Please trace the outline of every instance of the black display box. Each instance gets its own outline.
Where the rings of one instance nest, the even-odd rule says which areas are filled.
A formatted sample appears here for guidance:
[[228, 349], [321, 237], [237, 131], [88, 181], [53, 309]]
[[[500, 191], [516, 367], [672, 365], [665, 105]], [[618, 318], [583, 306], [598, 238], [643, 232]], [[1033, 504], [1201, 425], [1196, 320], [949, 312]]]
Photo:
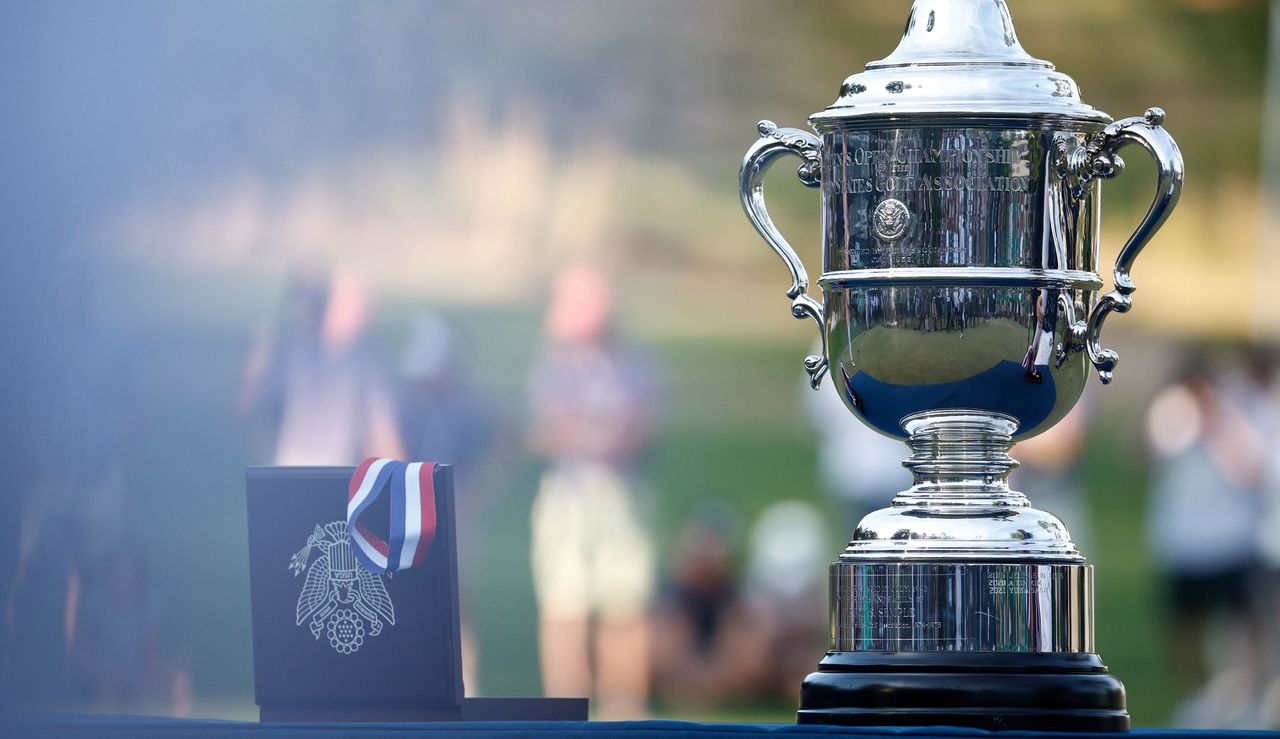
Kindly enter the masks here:
[[345, 535], [348, 486], [354, 467], [253, 467], [246, 470], [255, 686], [262, 721], [586, 720], [586, 699], [464, 699], [461, 664], [453, 485], [450, 465], [437, 465], [434, 471], [436, 534], [424, 562], [418, 567], [388, 575], [370, 573], [355, 562]]

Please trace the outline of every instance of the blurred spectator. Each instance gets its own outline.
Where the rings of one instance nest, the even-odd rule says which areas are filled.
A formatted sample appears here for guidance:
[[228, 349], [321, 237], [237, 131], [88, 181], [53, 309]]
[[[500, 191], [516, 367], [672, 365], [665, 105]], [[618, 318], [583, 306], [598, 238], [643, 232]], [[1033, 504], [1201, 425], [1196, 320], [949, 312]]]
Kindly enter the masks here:
[[[10, 635], [11, 645], [5, 666], [4, 694], [0, 694], [0, 705], [11, 710], [66, 710], [77, 706], [70, 689], [73, 683], [69, 652], [72, 642], [74, 604], [71, 597], [76, 576], [70, 551], [53, 537], [42, 532], [22, 559], [16, 578], [6, 600], [5, 626]], [[72, 530], [63, 519], [61, 523], [64, 530]]]
[[758, 696], [772, 668], [765, 624], [744, 597], [731, 562], [731, 545], [724, 522], [704, 514], [688, 522], [682, 529], [672, 555], [669, 581], [657, 610], [655, 628], [654, 679], [656, 693], [666, 706], [682, 708], [720, 706]]
[[407, 452], [412, 459], [438, 461], [455, 465], [454, 477], [475, 475], [478, 461], [485, 457], [492, 433], [491, 412], [483, 396], [471, 382], [460, 364], [459, 337], [457, 330], [443, 317], [434, 313], [422, 312], [412, 318], [408, 339], [400, 356], [399, 423]]
[[[1265, 441], [1244, 410], [1258, 398], [1227, 391], [1197, 370], [1156, 396], [1146, 418], [1148, 441], [1154, 456], [1149, 532], [1158, 564], [1164, 573], [1172, 621], [1170, 650], [1184, 693], [1191, 692], [1173, 719], [1177, 725], [1195, 728], [1237, 728], [1258, 725], [1262, 655], [1260, 630], [1252, 608], [1251, 593], [1258, 562], [1255, 534], [1260, 508], [1258, 488], [1267, 461]], [[1221, 621], [1224, 643], [1209, 644], [1210, 627]]]
[[1280, 537], [1276, 536], [1280, 528], [1280, 385], [1277, 381], [1276, 366], [1269, 350], [1257, 346], [1246, 348], [1241, 355], [1239, 368], [1226, 377], [1222, 391], [1241, 411], [1262, 442], [1264, 458], [1259, 490], [1259, 515], [1255, 524], [1254, 543], [1259, 570], [1250, 590], [1256, 629], [1264, 637], [1255, 647], [1261, 661], [1262, 693], [1259, 729], [1280, 727]]
[[404, 458], [403, 447], [397, 425], [391, 392], [367, 335], [371, 306], [364, 284], [351, 275], [337, 273], [328, 278], [306, 271], [289, 287], [281, 322], [259, 337], [246, 363], [239, 403], [242, 414], [263, 423], [274, 438], [274, 463], [278, 465], [332, 465], [355, 464], [367, 456]]
[[5, 699], [25, 707], [68, 709], [83, 706], [73, 689], [77, 676], [70, 656], [76, 637], [77, 592], [84, 566], [99, 559], [125, 535], [125, 457], [133, 436], [134, 395], [129, 364], [118, 332], [93, 305], [96, 288], [90, 265], [77, 253], [58, 264], [44, 351], [52, 361], [47, 364], [42, 412], [35, 417], [26, 437], [31, 445], [19, 469], [20, 520], [18, 569], [6, 605], [6, 625], [11, 629], [12, 643]]
[[771, 504], [760, 513], [752, 527], [748, 542], [750, 556], [747, 575], [748, 597], [754, 610], [764, 621], [767, 637], [760, 648], [767, 654], [768, 668], [766, 676], [769, 681], [763, 688], [765, 694], [784, 697], [790, 703], [796, 703], [802, 678], [816, 669], [817, 661], [827, 648], [828, 623], [826, 567], [833, 557], [822, 514], [811, 504], [796, 500], [782, 500]]
[[148, 614], [152, 593], [145, 552], [130, 543], [136, 539], [127, 514], [128, 465], [140, 428], [134, 368], [120, 332], [96, 306], [92, 264], [82, 256], [61, 265], [52, 304], [57, 306], [44, 349], [52, 360], [45, 378], [48, 394], [42, 398], [43, 411], [28, 429], [30, 446], [19, 469], [18, 570], [5, 596], [4, 623], [10, 645], [2, 669], [6, 672], [0, 703], [45, 710], [156, 711], [179, 713], [190, 708], [191, 678], [179, 670], [166, 669], [150, 638], [154, 632]]
[[[883, 435], [863, 423], [846, 407], [837, 389], [831, 386], [835, 382], [830, 376], [816, 392], [811, 388], [806, 377], [801, 391], [803, 403], [809, 419], [818, 436], [818, 473], [824, 488], [835, 497], [840, 506], [839, 526], [850, 536], [855, 525], [869, 512], [888, 506], [895, 494], [911, 486], [911, 477], [901, 463], [910, 453], [904, 442]], [[822, 347], [814, 347], [814, 353], [820, 352]]]
[[642, 716], [646, 711], [650, 673], [649, 610], [654, 578], [653, 546], [641, 512], [632, 466], [650, 435], [654, 399], [651, 374], [639, 358], [619, 344], [611, 328], [613, 292], [602, 274], [585, 266], [565, 269], [555, 280], [545, 324], [546, 347], [530, 378], [532, 449], [548, 461], [531, 513], [533, 580], [539, 608], [539, 635], [544, 691], [551, 696], [592, 695], [603, 718]]
[[156, 649], [154, 625], [151, 616], [151, 586], [144, 558], [136, 546], [122, 543], [99, 560], [84, 563], [75, 580], [71, 625], [73, 662], [79, 691], [85, 696], [89, 710], [107, 713], [158, 708], [174, 715], [189, 715], [191, 706], [190, 678], [184, 669], [161, 658]]
[[456, 501], [460, 597], [463, 602], [463, 676], [468, 695], [479, 695], [476, 642], [466, 620], [468, 586], [479, 573], [473, 573], [467, 565], [474, 560], [462, 552], [474, 539], [471, 533], [484, 530], [482, 501], [493, 483], [489, 475], [493, 430], [492, 412], [483, 396], [470, 380], [461, 363], [460, 333], [439, 313], [422, 312], [412, 318], [408, 339], [400, 355], [399, 420], [409, 460], [445, 462], [453, 466]]
[[1089, 509], [1082, 478], [1083, 467], [1079, 462], [1087, 436], [1091, 406], [1088, 391], [1065, 417], [1043, 434], [1018, 443], [1011, 454], [1021, 465], [1011, 473], [1011, 487], [1025, 494], [1034, 508], [1054, 513], [1066, 525], [1077, 548], [1087, 556], [1092, 549]]

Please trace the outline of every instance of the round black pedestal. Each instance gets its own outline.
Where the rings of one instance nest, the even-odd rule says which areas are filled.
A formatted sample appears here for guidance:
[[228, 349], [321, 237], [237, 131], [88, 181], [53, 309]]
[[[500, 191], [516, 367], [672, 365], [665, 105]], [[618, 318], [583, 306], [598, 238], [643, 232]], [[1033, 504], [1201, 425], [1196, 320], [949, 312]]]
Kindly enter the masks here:
[[1074, 731], [1118, 732], [1130, 729], [1123, 685], [1109, 673], [1099, 657], [1093, 654], [936, 652], [931, 653], [831, 652], [802, 683], [798, 723], [856, 726], [955, 726], [997, 730]]

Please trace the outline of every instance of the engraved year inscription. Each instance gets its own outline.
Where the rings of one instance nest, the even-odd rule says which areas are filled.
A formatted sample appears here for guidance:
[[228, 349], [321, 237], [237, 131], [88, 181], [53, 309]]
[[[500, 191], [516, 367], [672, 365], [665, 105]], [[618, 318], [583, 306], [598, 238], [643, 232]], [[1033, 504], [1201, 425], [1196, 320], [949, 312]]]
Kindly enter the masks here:
[[930, 590], [929, 586], [924, 584], [906, 585], [893, 585], [873, 582], [866, 587], [855, 591], [852, 595], [854, 611], [870, 616], [876, 628], [890, 631], [915, 631], [940, 629], [943, 625], [940, 620], [923, 620], [918, 617], [916, 606], [917, 599], [927, 598]]
[[[992, 595], [1015, 595], [1042, 594], [1050, 592], [1053, 579], [1036, 576], [1021, 570], [1013, 571], [994, 571], [987, 576], [988, 593]], [[1061, 573], [1055, 573], [1059, 578]]]

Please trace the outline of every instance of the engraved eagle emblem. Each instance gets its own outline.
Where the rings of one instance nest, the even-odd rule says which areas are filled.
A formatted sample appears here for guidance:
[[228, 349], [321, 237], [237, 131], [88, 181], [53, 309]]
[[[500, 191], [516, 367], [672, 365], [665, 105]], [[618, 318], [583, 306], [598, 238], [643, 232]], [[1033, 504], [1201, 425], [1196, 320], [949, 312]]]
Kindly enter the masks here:
[[873, 214], [873, 228], [875, 235], [883, 241], [892, 242], [901, 239], [907, 232], [911, 219], [911, 213], [907, 206], [899, 200], [890, 198], [885, 200], [878, 205]]
[[308, 622], [313, 637], [318, 641], [323, 633], [334, 650], [342, 654], [352, 654], [363, 645], [365, 637], [379, 636], [385, 624], [395, 625], [394, 607], [379, 574], [368, 571], [360, 564], [352, 550], [345, 521], [335, 521], [322, 526], [316, 525], [303, 548], [292, 556], [288, 567], [296, 576], [306, 571], [306, 577], [296, 605], [296, 626]]

